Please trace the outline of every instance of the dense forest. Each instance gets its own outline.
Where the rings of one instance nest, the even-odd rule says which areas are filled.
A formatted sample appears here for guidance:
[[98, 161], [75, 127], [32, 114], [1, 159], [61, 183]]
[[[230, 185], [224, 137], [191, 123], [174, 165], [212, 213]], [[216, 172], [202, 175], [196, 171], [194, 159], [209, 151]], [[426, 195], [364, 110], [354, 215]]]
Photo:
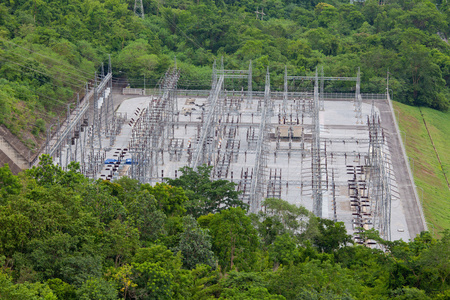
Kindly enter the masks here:
[[[81, 0], [65, 1], [43, 0], [10, 0], [0, 3], [0, 121], [33, 149], [45, 135], [46, 124], [66, 111], [66, 103], [75, 103], [75, 92], [82, 93], [85, 89], [85, 83], [92, 80], [96, 71], [101, 73], [101, 64], [108, 62], [108, 53], [112, 56], [114, 76], [128, 79], [132, 86], [142, 86], [146, 77], [147, 87], [153, 87], [176, 58], [182, 73], [180, 87], [198, 89], [210, 88], [212, 61], [224, 57], [225, 69], [247, 69], [251, 59], [253, 66], [253, 89], [262, 89], [266, 67], [270, 67], [273, 89], [281, 88], [284, 69], [287, 65], [289, 74], [300, 75], [311, 74], [319, 66], [323, 66], [326, 76], [355, 76], [359, 66], [362, 74], [362, 92], [386, 93], [386, 78], [389, 71], [391, 96], [398, 101], [412, 105], [427, 106], [441, 110], [448, 110], [450, 93], [450, 49], [447, 42], [450, 6], [447, 2], [388, 0], [381, 3], [373, 0], [351, 4], [342, 0], [310, 1], [286, 0], [243, 1], [223, 0], [143, 0], [145, 19], [133, 14], [134, 0]], [[334, 85], [325, 88], [339, 91], [343, 85]]]
[[232, 183], [226, 180], [210, 181], [209, 176], [212, 168], [204, 166], [195, 171], [187, 167], [181, 169], [183, 176], [152, 186], [124, 177], [114, 182], [87, 179], [77, 172], [79, 165], [73, 162], [66, 172], [53, 164], [50, 157], [44, 155], [39, 165], [16, 176], [12, 174], [7, 166], [0, 168], [0, 299], [164, 299], [438, 299], [448, 299], [450, 295], [449, 277], [450, 273], [450, 231], [444, 232], [442, 240], [435, 240], [428, 232], [424, 232], [411, 241], [382, 241], [374, 231], [365, 232], [364, 238], [377, 241], [379, 250], [353, 244], [342, 223], [314, 217], [305, 209], [274, 198], [265, 199], [263, 211], [256, 214], [247, 214], [245, 204], [240, 201]]

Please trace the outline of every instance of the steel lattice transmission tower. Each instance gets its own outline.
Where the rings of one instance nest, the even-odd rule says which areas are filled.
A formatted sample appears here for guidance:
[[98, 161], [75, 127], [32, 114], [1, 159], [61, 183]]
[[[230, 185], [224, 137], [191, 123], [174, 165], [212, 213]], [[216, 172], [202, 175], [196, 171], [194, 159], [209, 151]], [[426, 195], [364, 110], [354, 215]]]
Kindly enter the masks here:
[[142, 0], [135, 0], [134, 9], [134, 13], [138, 16], [144, 19], [144, 11], [143, 4]]

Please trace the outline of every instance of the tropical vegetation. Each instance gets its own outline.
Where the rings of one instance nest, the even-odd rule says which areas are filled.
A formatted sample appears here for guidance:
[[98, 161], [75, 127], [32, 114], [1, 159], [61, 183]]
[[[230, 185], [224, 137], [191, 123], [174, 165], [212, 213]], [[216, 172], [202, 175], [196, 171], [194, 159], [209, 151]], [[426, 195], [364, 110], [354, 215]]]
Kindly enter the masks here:
[[[124, 177], [113, 182], [88, 179], [78, 172], [78, 163], [72, 163], [66, 172], [52, 163], [50, 157], [43, 155], [40, 165], [15, 176], [6, 165], [0, 169], [0, 299], [262, 299], [447, 299], [450, 295], [449, 277], [450, 273], [450, 231], [444, 232], [440, 240], [435, 240], [429, 232], [424, 232], [411, 241], [382, 241], [374, 231], [365, 232], [364, 239], [378, 241], [377, 249], [355, 244], [342, 223], [315, 217], [305, 209], [274, 198], [265, 199], [263, 212], [248, 215], [242, 202], [222, 202], [234, 188], [232, 182], [213, 190], [216, 196], [204, 197], [204, 208], [198, 218], [199, 211], [188, 212], [193, 202], [197, 203], [200, 198], [187, 196], [193, 192], [202, 194], [202, 187], [181, 183], [177, 186], [161, 183], [152, 186]], [[190, 175], [207, 185], [211, 184], [206, 166], [199, 173], [183, 168], [183, 182], [188, 183]]]

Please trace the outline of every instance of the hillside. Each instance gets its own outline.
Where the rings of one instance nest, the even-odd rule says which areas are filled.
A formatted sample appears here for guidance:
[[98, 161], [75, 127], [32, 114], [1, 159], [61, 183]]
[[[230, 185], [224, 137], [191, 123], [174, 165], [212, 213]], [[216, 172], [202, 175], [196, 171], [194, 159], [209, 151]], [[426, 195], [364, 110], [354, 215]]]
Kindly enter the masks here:
[[450, 207], [450, 189], [448, 185], [448, 181], [450, 168], [450, 157], [448, 137], [450, 136], [450, 113], [441, 112], [427, 108], [421, 108], [409, 106], [394, 101], [394, 108], [396, 109], [403, 140], [405, 144], [407, 153], [410, 158], [410, 164], [413, 171], [416, 185], [420, 188], [417, 189], [420, 199], [423, 195], [423, 206], [426, 219], [428, 223], [429, 231], [439, 236], [439, 233], [445, 229], [450, 229], [450, 219], [449, 215]]
[[[243, 1], [154, 1], [143, 0], [145, 19], [133, 15], [134, 2], [130, 0], [76, 0], [69, 3], [53, 0], [46, 1], [23, 0], [3, 2], [0, 7], [0, 121], [32, 150], [42, 143], [49, 126], [65, 116], [67, 103], [75, 103], [76, 92], [83, 94], [86, 82], [93, 81], [95, 71], [101, 73], [101, 63], [107, 63], [108, 53], [112, 55], [114, 76], [127, 78], [132, 86], [143, 86], [145, 76], [147, 86], [155, 86], [159, 78], [176, 57], [183, 74], [179, 85], [184, 88], [209, 88], [212, 62], [224, 56], [225, 67], [231, 69], [246, 69], [251, 59], [253, 63], [254, 89], [261, 89], [265, 68], [270, 65], [274, 90], [281, 88], [285, 64], [291, 74], [309, 74], [322, 64], [328, 76], [355, 76], [358, 66], [362, 72], [362, 92], [385, 92], [385, 76], [389, 70], [391, 79], [390, 84], [400, 102], [446, 110], [449, 104], [450, 64], [450, 48], [443, 39], [448, 33], [449, 4], [424, 1], [408, 2], [393, 0], [381, 5], [372, 0], [352, 5], [345, 1], [332, 0], [303, 2], [290, 0], [257, 2], [251, 0]], [[344, 83], [337, 82], [326, 86], [328, 90], [340, 91]]]

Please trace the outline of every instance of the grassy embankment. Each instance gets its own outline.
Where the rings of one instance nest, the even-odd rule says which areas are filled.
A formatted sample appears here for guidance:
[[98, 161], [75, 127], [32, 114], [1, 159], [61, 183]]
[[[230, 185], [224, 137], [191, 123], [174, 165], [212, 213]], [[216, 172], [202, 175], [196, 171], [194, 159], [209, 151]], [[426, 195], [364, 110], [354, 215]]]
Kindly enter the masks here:
[[[444, 173], [450, 180], [450, 152], [449, 148], [450, 144], [449, 140], [450, 134], [450, 112], [446, 113], [427, 108], [421, 108], [408, 106], [394, 101], [394, 107], [398, 118], [402, 136], [406, 149], [414, 175], [415, 182], [418, 187], [417, 190], [421, 199], [423, 193], [423, 207], [425, 216], [430, 232], [434, 232], [440, 238], [439, 232], [450, 228], [450, 191]], [[429, 135], [423, 120], [424, 118], [429, 131]], [[430, 137], [430, 135], [434, 143], [436, 150], [433, 147]], [[439, 155], [440, 163], [435, 152]]]

